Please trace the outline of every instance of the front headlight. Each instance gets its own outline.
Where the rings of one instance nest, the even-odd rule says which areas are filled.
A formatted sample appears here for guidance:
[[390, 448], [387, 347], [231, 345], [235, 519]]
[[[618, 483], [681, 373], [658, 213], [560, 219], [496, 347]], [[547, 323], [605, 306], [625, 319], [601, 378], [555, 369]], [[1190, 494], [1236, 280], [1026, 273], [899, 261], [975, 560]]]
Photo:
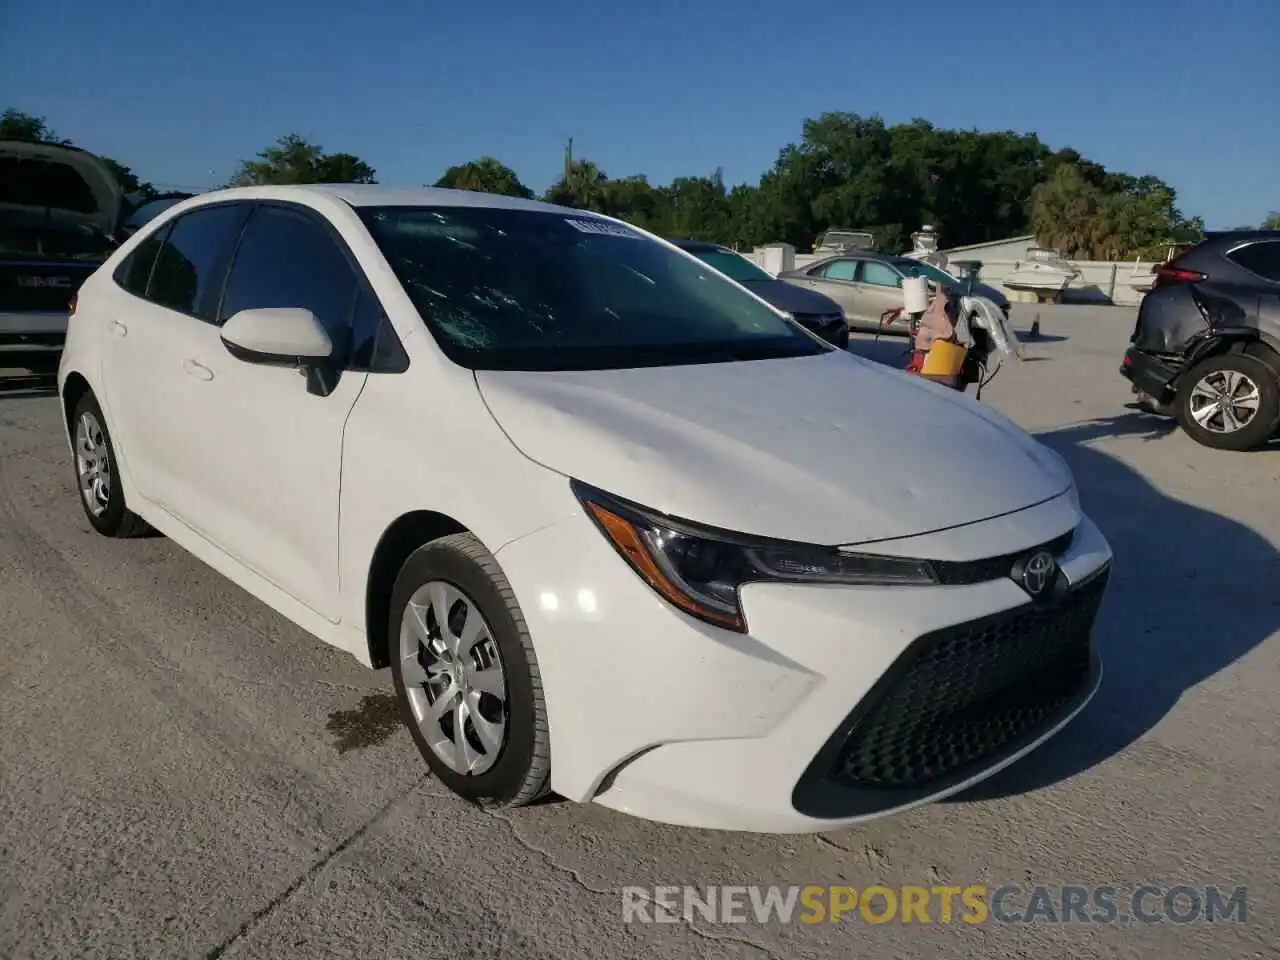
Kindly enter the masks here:
[[861, 585], [932, 585], [939, 582], [930, 562], [852, 553], [832, 547], [768, 540], [702, 527], [671, 518], [573, 481], [573, 490], [596, 525], [630, 566], [660, 595], [686, 613], [723, 628], [745, 632], [746, 626], [737, 591], [744, 583], [761, 581]]

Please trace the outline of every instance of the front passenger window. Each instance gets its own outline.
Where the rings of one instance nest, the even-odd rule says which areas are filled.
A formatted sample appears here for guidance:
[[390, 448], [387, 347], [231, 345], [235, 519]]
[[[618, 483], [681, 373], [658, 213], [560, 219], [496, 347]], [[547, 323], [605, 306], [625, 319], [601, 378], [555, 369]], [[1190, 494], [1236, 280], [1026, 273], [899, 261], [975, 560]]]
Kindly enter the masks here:
[[288, 307], [310, 309], [328, 333], [339, 357], [345, 358], [351, 342], [351, 319], [359, 285], [357, 274], [330, 233], [310, 215], [284, 207], [262, 206], [255, 211], [247, 226], [228, 279], [220, 314], [220, 322], [245, 309]]
[[882, 262], [866, 260], [861, 263], [862, 269], [860, 279], [863, 283], [880, 286], [891, 287], [901, 287], [902, 277], [892, 268]]

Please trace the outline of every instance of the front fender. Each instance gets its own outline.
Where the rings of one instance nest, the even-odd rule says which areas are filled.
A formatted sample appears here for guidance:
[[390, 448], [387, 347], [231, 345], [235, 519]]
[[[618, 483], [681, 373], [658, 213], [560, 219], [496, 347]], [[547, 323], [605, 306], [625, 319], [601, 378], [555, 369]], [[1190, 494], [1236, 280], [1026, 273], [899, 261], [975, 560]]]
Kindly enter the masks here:
[[447, 365], [424, 363], [404, 374], [372, 374], [351, 413], [344, 432], [339, 511], [339, 568], [342, 620], [361, 633], [366, 632], [366, 595], [369, 573], [384, 533], [402, 516], [426, 510], [443, 515], [468, 530], [495, 554], [505, 545], [581, 510], [565, 478], [530, 461], [514, 447], [485, 407], [471, 372]]

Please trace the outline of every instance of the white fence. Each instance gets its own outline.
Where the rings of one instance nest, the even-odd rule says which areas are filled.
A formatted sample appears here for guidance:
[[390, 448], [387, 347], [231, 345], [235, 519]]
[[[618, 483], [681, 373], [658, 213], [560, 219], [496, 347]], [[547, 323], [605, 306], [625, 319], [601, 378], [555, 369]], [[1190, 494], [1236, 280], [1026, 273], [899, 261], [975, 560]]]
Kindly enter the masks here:
[[[1152, 263], [1097, 261], [1070, 261], [1080, 274], [1065, 291], [1064, 301], [1079, 303], [1108, 303], [1120, 306], [1132, 306], [1140, 303], [1143, 293], [1132, 285], [1133, 280], [1150, 276]], [[1018, 260], [982, 260], [980, 278], [983, 282], [1005, 289], [1000, 282], [1017, 268]], [[743, 255], [772, 273], [779, 272], [785, 255], [778, 246], [758, 248]], [[821, 258], [812, 254], [794, 253], [794, 268], [801, 268]], [[981, 259], [980, 252], [975, 252], [974, 259]]]

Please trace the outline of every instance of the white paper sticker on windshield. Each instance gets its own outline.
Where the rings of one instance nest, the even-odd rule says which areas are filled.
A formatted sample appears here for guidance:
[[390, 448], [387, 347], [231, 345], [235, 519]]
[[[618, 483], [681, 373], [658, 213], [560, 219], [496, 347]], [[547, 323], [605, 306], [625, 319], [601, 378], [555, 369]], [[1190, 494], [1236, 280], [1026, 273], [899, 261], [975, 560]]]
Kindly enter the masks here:
[[580, 219], [566, 218], [565, 222], [574, 228], [584, 233], [621, 237], [631, 239], [641, 239], [640, 235], [622, 225], [606, 221], [593, 219]]

